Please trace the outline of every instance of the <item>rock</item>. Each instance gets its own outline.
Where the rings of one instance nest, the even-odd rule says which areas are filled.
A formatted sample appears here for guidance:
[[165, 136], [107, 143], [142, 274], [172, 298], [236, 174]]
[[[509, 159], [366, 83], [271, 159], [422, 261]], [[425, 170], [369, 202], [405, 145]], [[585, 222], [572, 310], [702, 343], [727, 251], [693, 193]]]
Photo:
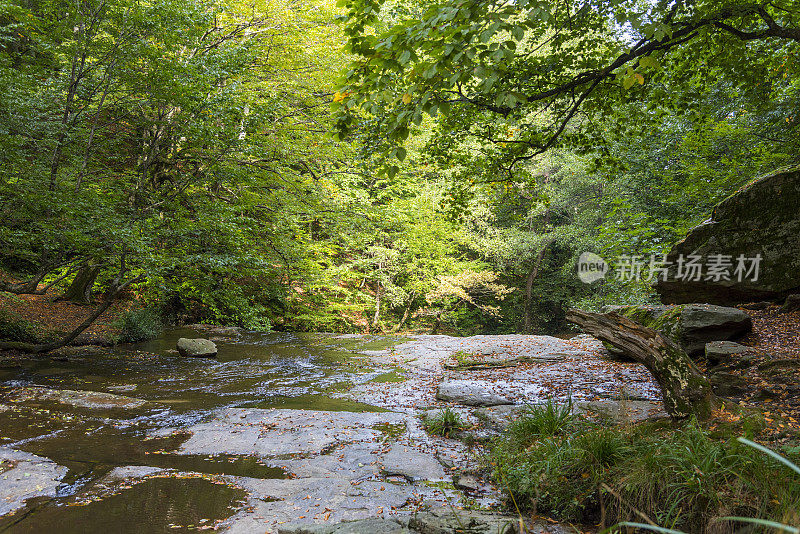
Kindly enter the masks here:
[[449, 380], [441, 383], [437, 389], [436, 398], [446, 402], [453, 402], [470, 406], [492, 406], [513, 404], [513, 402], [505, 398], [490, 392], [488, 388], [474, 382], [465, 380]]
[[410, 532], [406, 527], [396, 521], [385, 519], [366, 519], [357, 521], [345, 522], [333, 525], [317, 525], [305, 523], [295, 524], [291, 523], [281, 526], [278, 530], [278, 534], [406, 534]]
[[236, 336], [241, 335], [242, 329], [238, 327], [228, 326], [212, 326], [207, 329], [208, 333], [224, 337]]
[[[800, 211], [800, 165], [783, 169], [756, 179], [715, 206], [709, 219], [689, 232], [687, 236], [672, 248], [666, 259], [670, 267], [665, 280], [659, 279], [654, 286], [663, 303], [684, 303], [701, 301], [723, 305], [783, 298], [800, 289]], [[729, 280], [715, 279], [704, 274], [697, 281], [684, 281], [677, 277], [677, 261], [682, 254], [685, 260], [694, 254], [702, 257], [701, 264], [707, 264], [715, 254], [726, 255], [732, 262]], [[753, 275], [738, 277], [734, 273], [739, 255], [748, 258], [761, 257], [757, 280]], [[747, 260], [745, 268], [752, 264]]]
[[65, 358], [89, 356], [96, 356], [104, 354], [108, 354], [108, 349], [97, 345], [83, 345], [79, 346], [64, 346], [49, 352], [49, 356], [56, 358]]
[[16, 402], [33, 401], [52, 401], [81, 408], [96, 409], [135, 409], [143, 406], [148, 402], [140, 399], [102, 392], [89, 391], [60, 390], [38, 387], [22, 387], [13, 389], [11, 400]]
[[46, 458], [4, 447], [0, 447], [0, 468], [11, 465], [11, 468], [0, 472], [0, 517], [23, 507], [27, 499], [44, 496], [54, 497], [61, 480], [69, 470], [57, 464]]
[[730, 363], [735, 357], [748, 351], [749, 347], [730, 341], [713, 341], [705, 344], [705, 356], [712, 365], [722, 365]]
[[[425, 512], [416, 514], [409, 519], [408, 527], [421, 534], [454, 534], [460, 532], [468, 532], [472, 534], [495, 534], [499, 532], [510, 534], [520, 532], [518, 518], [496, 514], [473, 511], [459, 510], [455, 513], [451, 511]], [[556, 532], [566, 532], [559, 529]]]
[[647, 306], [643, 305], [607, 307], [608, 311], [613, 311], [629, 318], [645, 326], [657, 330], [677, 343], [691, 356], [702, 354], [706, 343], [713, 341], [723, 341], [737, 338], [749, 332], [752, 328], [752, 320], [747, 313], [739, 309], [706, 304], [688, 304], [675, 306]]
[[747, 313], [739, 309], [706, 304], [702, 305], [695, 304], [685, 306], [681, 314], [680, 325], [682, 334], [681, 343], [689, 354], [693, 354], [704, 350], [705, 344], [710, 341], [727, 340], [738, 338], [752, 330], [752, 320]]
[[453, 477], [453, 483], [456, 488], [468, 492], [475, 493], [479, 491], [481, 487], [480, 483], [474, 476], [470, 475], [458, 475]]
[[757, 368], [760, 373], [767, 375], [778, 375], [782, 374], [793, 373], [800, 369], [800, 359], [779, 359], [777, 360], [768, 360], [758, 364]]
[[725, 372], [716, 372], [711, 375], [711, 380], [712, 388], [717, 395], [727, 397], [741, 395], [747, 391], [747, 385], [745, 379], [741, 376], [736, 374]]
[[780, 309], [780, 313], [788, 313], [800, 310], [800, 294], [792, 294], [787, 297], [784, 303]]
[[181, 356], [188, 357], [215, 357], [217, 354], [217, 348], [215, 343], [207, 339], [199, 338], [194, 339], [180, 338], [177, 343], [177, 349]]
[[389, 476], [395, 475], [405, 477], [408, 481], [431, 480], [445, 480], [444, 470], [441, 465], [434, 455], [430, 454], [425, 454], [409, 447], [395, 443], [382, 459], [383, 468], [382, 473]]

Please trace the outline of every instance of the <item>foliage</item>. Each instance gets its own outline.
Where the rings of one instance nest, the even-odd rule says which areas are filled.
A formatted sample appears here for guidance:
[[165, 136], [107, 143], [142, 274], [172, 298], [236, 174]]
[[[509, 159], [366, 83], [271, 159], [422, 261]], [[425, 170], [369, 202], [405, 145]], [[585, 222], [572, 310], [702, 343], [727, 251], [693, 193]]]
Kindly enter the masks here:
[[[611, 117], [619, 120], [606, 124], [615, 136], [634, 128], [618, 108], [635, 100], [693, 110], [696, 96], [713, 76], [724, 76], [732, 86], [752, 97], [781, 94], [798, 65], [795, 61], [800, 34], [792, 9], [783, 5], [739, 3], [724, 5], [712, 1], [643, 3], [632, 0], [553, 3], [537, 0], [510, 3], [490, 1], [470, 2], [451, 0], [422, 5], [413, 1], [390, 3], [383, 0], [341, 0], [348, 9], [347, 32], [349, 50], [356, 55], [338, 100], [340, 114], [337, 125], [342, 135], [361, 127], [359, 113], [378, 117], [378, 134], [395, 143], [405, 140], [426, 115], [444, 114], [450, 140], [466, 135], [489, 141], [494, 163], [486, 162], [485, 168], [507, 175], [515, 165], [560, 144], [586, 152], [606, 145], [606, 132], [596, 124]], [[401, 161], [406, 152], [394, 147], [393, 152]], [[670, 86], [670, 80], [680, 80], [680, 87]], [[596, 160], [609, 159], [601, 151]]]
[[467, 426], [460, 414], [449, 407], [446, 407], [433, 415], [425, 414], [422, 421], [424, 429], [429, 433], [442, 436], [448, 438], [452, 433], [464, 430]]
[[577, 421], [573, 413], [572, 401], [559, 405], [550, 397], [545, 404], [528, 406], [519, 418], [513, 421], [509, 427], [508, 432], [509, 439], [513, 440], [520, 449], [526, 448], [535, 440], [545, 437], [556, 436], [573, 428]]
[[40, 343], [50, 341], [54, 333], [45, 331], [38, 325], [27, 320], [10, 310], [4, 307], [0, 307], [0, 340], [5, 341], [15, 341], [29, 343]]
[[118, 341], [124, 343], [132, 343], [149, 340], [155, 338], [162, 332], [163, 328], [161, 313], [153, 308], [144, 307], [130, 310], [125, 312], [117, 321], [114, 326], [119, 332]]
[[[496, 477], [514, 497], [517, 505], [552, 514], [563, 520], [597, 521], [603, 511], [606, 524], [640, 520], [642, 513], [659, 525], [691, 532], [731, 532], [736, 523], [719, 519], [726, 516], [770, 517], [790, 524], [800, 524], [796, 512], [800, 499], [800, 488], [790, 472], [769, 458], [738, 442], [732, 435], [741, 429], [732, 428], [712, 433], [691, 421], [674, 427], [656, 421], [630, 426], [605, 427], [587, 423], [575, 427], [569, 432], [553, 436], [530, 435], [528, 441], [509, 435], [495, 443], [492, 454]], [[784, 451], [797, 461], [797, 450], [788, 448]]]

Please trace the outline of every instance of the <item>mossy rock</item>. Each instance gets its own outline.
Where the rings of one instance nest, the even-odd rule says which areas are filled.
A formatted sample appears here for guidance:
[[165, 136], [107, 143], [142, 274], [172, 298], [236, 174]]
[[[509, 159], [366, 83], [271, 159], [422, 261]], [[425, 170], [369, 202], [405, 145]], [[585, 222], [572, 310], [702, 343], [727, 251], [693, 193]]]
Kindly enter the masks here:
[[[683, 304], [700, 301], [721, 305], [726, 305], [767, 300], [781, 300], [800, 289], [800, 166], [792, 166], [757, 178], [715, 206], [709, 219], [693, 229], [671, 249], [666, 258], [669, 271], [665, 279], [658, 280], [654, 286], [663, 303]], [[699, 255], [704, 265], [716, 254], [730, 257], [732, 264], [728, 280], [702, 276], [697, 280], [680, 280], [677, 271], [680, 257], [686, 258], [694, 254]], [[740, 281], [734, 274], [739, 255], [746, 259], [761, 256], [758, 277], [744, 275]]]
[[752, 330], [752, 319], [743, 311], [738, 309], [705, 304], [685, 304], [672, 306], [664, 305], [653, 306], [639, 305], [606, 307], [604, 311], [608, 312], [612, 311], [624, 316], [642, 325], [656, 330], [679, 345], [690, 357], [704, 354], [705, 344], [712, 341], [724, 341], [738, 338]]

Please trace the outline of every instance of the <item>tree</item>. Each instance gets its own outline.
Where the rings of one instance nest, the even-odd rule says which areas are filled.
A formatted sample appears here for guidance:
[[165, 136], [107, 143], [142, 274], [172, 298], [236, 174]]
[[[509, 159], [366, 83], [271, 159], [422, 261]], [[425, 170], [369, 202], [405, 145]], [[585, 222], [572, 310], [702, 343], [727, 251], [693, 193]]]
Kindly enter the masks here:
[[[423, 115], [443, 114], [452, 136], [471, 136], [493, 146], [494, 174], [509, 178], [518, 164], [559, 145], [597, 152], [598, 163], [609, 159], [604, 150], [608, 137], [643, 125], [619, 113], [621, 104], [643, 99], [655, 107], [676, 107], [689, 111], [699, 91], [717, 77], [726, 76], [734, 89], [762, 98], [796, 84], [800, 43], [798, 7], [795, 1], [766, 2], [668, 1], [645, 3], [632, 0], [547, 2], [540, 0], [514, 2], [449, 0], [429, 4], [410, 1], [388, 4], [381, 0], [342, 0], [348, 11], [349, 50], [357, 56], [340, 91], [338, 130], [341, 136], [368, 126], [361, 119], [363, 113], [380, 119], [372, 134], [389, 140], [397, 157], [405, 154], [396, 148], [423, 119]], [[599, 123], [610, 116], [617, 119], [611, 123]], [[681, 83], [667, 87], [669, 79]]]

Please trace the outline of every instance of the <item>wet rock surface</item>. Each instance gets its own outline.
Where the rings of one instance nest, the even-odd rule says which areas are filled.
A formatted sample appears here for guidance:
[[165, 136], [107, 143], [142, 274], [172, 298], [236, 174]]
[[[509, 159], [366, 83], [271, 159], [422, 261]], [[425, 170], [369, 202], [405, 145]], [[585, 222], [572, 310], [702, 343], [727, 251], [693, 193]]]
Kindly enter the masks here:
[[[167, 494], [184, 512], [172, 528], [160, 508], [131, 532], [155, 532], [195, 524], [233, 532], [456, 532], [452, 507], [479, 532], [493, 532], [507, 518], [496, 509], [500, 494], [483, 476], [478, 461], [482, 449], [470, 449], [461, 441], [433, 436], [423, 430], [420, 414], [450, 406], [481, 436], [494, 435], [532, 404], [573, 399], [575, 410], [593, 417], [638, 418], [660, 414], [659, 392], [646, 370], [639, 365], [608, 361], [599, 342], [586, 335], [567, 340], [546, 336], [405, 337], [264, 334], [220, 330], [217, 360], [180, 359], [173, 352], [178, 338], [197, 334], [183, 329], [148, 343], [65, 361], [40, 359], [0, 362], [5, 383], [0, 392], [0, 423], [6, 430], [1, 444], [39, 456], [67, 481], [47, 486], [41, 496], [45, 505], [19, 524], [20, 532], [36, 531], [36, 520], [50, 528], [72, 517], [83, 529], [99, 527], [120, 510], [145, 510], [154, 495]], [[455, 384], [469, 398], [501, 399], [507, 405], [483, 406], [436, 397], [442, 383]], [[449, 368], [458, 354], [479, 361], [504, 361], [503, 367]], [[77, 513], [63, 503], [91, 502], [91, 514]], [[9, 492], [0, 473], [0, 497]], [[135, 391], [136, 398], [118, 394]]]
[[177, 342], [176, 348], [181, 356], [188, 357], [215, 357], [218, 351], [215, 343], [211, 340], [200, 338], [191, 339], [185, 338], [180, 338]]
[[36, 497], [50, 497], [54, 496], [61, 480], [67, 472], [67, 468], [59, 465], [49, 459], [4, 447], [0, 447], [0, 502], [0, 516], [8, 514], [24, 507], [26, 500]]
[[37, 387], [22, 387], [16, 389], [10, 399], [13, 402], [50, 401], [73, 406], [78, 408], [97, 409], [133, 409], [140, 408], [146, 404], [145, 400], [108, 393], [92, 391], [58, 390], [54, 389]]

